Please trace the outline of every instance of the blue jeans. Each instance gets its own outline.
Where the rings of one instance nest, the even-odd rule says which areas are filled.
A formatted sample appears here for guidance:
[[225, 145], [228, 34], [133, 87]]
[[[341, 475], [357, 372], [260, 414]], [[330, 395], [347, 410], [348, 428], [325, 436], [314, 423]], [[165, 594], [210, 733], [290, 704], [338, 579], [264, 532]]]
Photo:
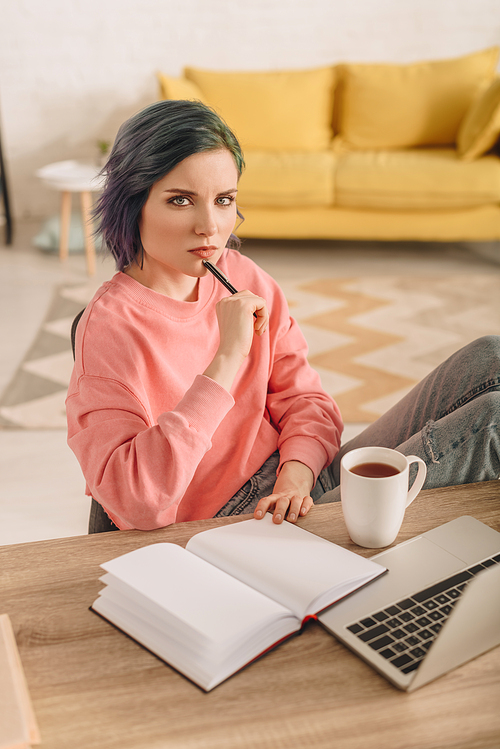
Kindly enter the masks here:
[[[424, 489], [496, 479], [500, 478], [500, 336], [491, 335], [477, 339], [454, 354], [427, 376], [390, 410], [353, 439], [344, 445], [332, 463], [320, 474], [311, 495], [317, 504], [340, 500], [340, 460], [345, 453], [355, 448], [372, 445], [390, 447], [408, 455], [416, 455], [422, 458], [428, 467]], [[259, 498], [270, 493], [274, 484], [277, 458], [275, 453], [260, 470], [257, 482], [262, 485], [253, 488], [253, 501], [242, 511], [252, 512]], [[248, 482], [217, 515], [235, 514], [224, 511], [247, 486]]]

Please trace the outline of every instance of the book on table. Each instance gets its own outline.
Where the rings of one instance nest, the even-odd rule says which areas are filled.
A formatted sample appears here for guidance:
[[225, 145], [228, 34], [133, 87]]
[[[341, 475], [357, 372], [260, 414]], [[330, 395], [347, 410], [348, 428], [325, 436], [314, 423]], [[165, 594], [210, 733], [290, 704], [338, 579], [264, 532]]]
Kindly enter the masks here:
[[33, 709], [24, 671], [11, 622], [8, 614], [0, 614], [0, 749], [29, 749], [34, 744], [40, 744], [41, 740], [37, 722]]
[[384, 567], [290, 523], [274, 524], [268, 513], [262, 520], [252, 519], [204, 531], [193, 536], [185, 548], [173, 543], [155, 543], [136, 549], [101, 565], [106, 572], [100, 579], [105, 585], [91, 608], [204, 689], [208, 691], [288, 637], [299, 631], [308, 619], [385, 572]]

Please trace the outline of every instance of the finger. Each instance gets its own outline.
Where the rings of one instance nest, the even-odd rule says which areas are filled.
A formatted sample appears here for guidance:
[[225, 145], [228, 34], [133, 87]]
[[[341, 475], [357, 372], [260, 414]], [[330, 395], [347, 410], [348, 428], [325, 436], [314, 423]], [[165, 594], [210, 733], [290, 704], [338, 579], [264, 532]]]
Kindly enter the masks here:
[[304, 517], [314, 504], [312, 497], [308, 496], [302, 498], [300, 495], [282, 494], [272, 494], [268, 496], [260, 499], [254, 511], [254, 518], [261, 519], [273, 507], [273, 522], [280, 524], [285, 518], [291, 522], [296, 522], [299, 516]]
[[258, 327], [256, 325], [255, 329], [255, 333], [260, 336], [264, 335], [268, 329], [269, 325], [267, 320], [265, 323]]
[[303, 499], [301, 508], [300, 509], [300, 514], [301, 516], [305, 516], [309, 511], [314, 504], [314, 500], [309, 496], [308, 496]]
[[307, 513], [302, 511], [306, 498], [304, 498], [299, 495], [295, 495], [292, 500], [291, 500], [286, 519], [292, 523], [296, 522], [299, 516]]
[[286, 495], [282, 493], [276, 493], [260, 499], [254, 511], [254, 516], [259, 519], [263, 517], [273, 507], [273, 518], [278, 514], [281, 518], [276, 522], [281, 522], [290, 504], [291, 499], [291, 495]]
[[255, 307], [254, 312], [255, 320], [254, 325], [254, 329], [257, 334], [261, 335], [267, 330], [269, 322], [269, 315], [268, 311], [267, 306], [264, 300], [260, 300], [263, 302], [262, 306]]
[[276, 500], [273, 515], [273, 521], [276, 525], [282, 523], [286, 515], [291, 503], [292, 499], [289, 495], [282, 495]]
[[312, 498], [308, 496], [302, 498], [300, 495], [295, 495], [291, 501], [286, 518], [288, 521], [293, 523], [297, 521], [299, 517], [305, 516], [314, 503]]
[[254, 330], [257, 335], [261, 336], [265, 333], [268, 328], [268, 318], [263, 316], [261, 317], [257, 317], [254, 326]]
[[269, 314], [266, 301], [262, 298], [245, 289], [234, 296], [241, 298], [241, 299], [246, 298], [251, 302], [251, 310], [255, 318], [254, 327], [255, 332], [261, 335], [264, 333], [268, 326], [269, 320]]
[[267, 512], [275, 503], [278, 496], [273, 494], [266, 497], [261, 498], [256, 506], [254, 512], [254, 516], [258, 519], [264, 517]]

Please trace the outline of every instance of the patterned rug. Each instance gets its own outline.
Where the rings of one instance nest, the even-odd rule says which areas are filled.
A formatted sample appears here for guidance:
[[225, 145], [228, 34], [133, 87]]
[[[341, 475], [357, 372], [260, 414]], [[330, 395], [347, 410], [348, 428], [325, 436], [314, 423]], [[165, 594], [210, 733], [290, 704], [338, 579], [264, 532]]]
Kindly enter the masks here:
[[63, 287], [56, 289], [45, 319], [25, 357], [0, 399], [0, 428], [55, 429], [66, 428], [65, 399], [73, 364], [70, 339], [71, 324], [75, 316], [91, 299], [96, 289], [95, 284], [89, 283], [81, 286]]
[[308, 342], [310, 363], [320, 374], [323, 386], [337, 401], [346, 423], [371, 422], [384, 413], [446, 357], [480, 335], [500, 333], [500, 278], [496, 275], [458, 275], [444, 278], [377, 276], [370, 277], [325, 279], [288, 288], [284, 285], [293, 315], [299, 322]]
[[[375, 420], [448, 355], [480, 335], [500, 332], [499, 275], [458, 275], [445, 278], [380, 276], [349, 278], [330, 278], [306, 282], [286, 282], [282, 284], [294, 316], [298, 321], [309, 344], [310, 362], [320, 374], [323, 386], [338, 402], [346, 423], [365, 423]], [[64, 401], [73, 363], [70, 344], [70, 329], [73, 318], [88, 302], [96, 289], [91, 284], [57, 289], [50, 308], [37, 336], [11, 382], [0, 399], [0, 427], [39, 429], [66, 428]]]

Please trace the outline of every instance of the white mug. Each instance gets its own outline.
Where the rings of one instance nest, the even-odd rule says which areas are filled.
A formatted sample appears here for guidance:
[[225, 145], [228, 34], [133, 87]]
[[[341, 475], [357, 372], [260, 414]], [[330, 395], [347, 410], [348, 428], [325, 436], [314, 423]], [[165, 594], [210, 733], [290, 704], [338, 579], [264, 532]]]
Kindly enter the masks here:
[[[416, 456], [406, 456], [399, 452], [388, 448], [374, 446], [355, 449], [345, 454], [341, 461], [341, 500], [343, 513], [348, 532], [354, 543], [367, 548], [380, 548], [392, 544], [399, 532], [406, 509], [417, 496], [425, 481], [427, 469], [423, 460]], [[409, 466], [414, 462], [418, 463], [418, 473], [409, 491]], [[393, 475], [374, 476], [379, 473]]]

